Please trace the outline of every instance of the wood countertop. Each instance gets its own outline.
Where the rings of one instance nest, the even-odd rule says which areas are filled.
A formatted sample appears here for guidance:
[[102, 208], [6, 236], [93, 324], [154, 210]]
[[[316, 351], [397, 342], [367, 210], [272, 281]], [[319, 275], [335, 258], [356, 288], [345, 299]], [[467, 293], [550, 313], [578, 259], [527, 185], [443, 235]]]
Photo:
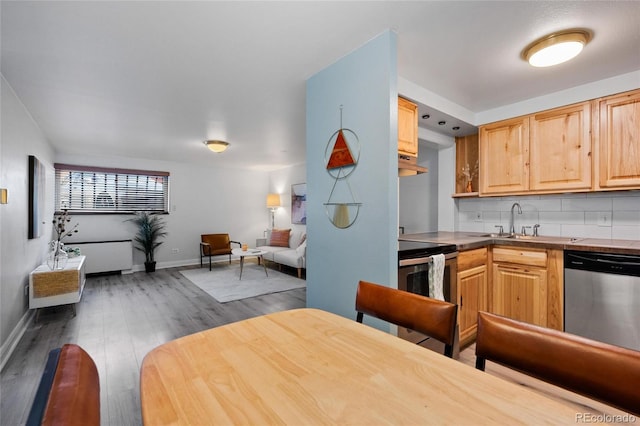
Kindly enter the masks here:
[[275, 313], [207, 330], [166, 343], [148, 353], [141, 368], [141, 399], [143, 420], [146, 425], [185, 424], [399, 424], [425, 425], [432, 424], [574, 424], [577, 416], [576, 409], [527, 389], [353, 320], [315, 309], [300, 309]]
[[399, 236], [400, 240], [455, 244], [460, 251], [468, 250], [491, 245], [513, 245], [537, 248], [545, 248], [563, 250], [594, 251], [640, 255], [640, 241], [636, 240], [579, 238], [544, 236], [524, 238], [490, 237], [486, 233], [472, 232], [457, 232], [439, 231], [425, 233], [403, 234]]

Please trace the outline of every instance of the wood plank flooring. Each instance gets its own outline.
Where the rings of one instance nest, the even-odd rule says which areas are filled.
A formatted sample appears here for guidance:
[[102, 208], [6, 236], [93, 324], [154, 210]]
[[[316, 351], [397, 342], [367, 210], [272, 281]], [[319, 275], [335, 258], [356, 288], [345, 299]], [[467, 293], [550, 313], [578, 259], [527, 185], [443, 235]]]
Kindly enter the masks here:
[[[81, 303], [76, 306], [77, 314], [74, 318], [69, 307], [52, 308], [41, 311], [38, 323], [30, 326], [2, 371], [0, 377], [0, 425], [20, 425], [25, 423], [49, 350], [65, 343], [77, 343], [91, 355], [98, 367], [101, 384], [101, 425], [125, 426], [141, 424], [139, 389], [139, 372], [142, 360], [148, 351], [165, 342], [209, 328], [272, 312], [306, 306], [306, 289], [299, 289], [221, 304], [181, 275], [178, 271], [187, 268], [170, 268], [147, 274], [143, 272], [126, 275], [109, 275], [88, 277]], [[217, 267], [228, 267], [225, 263]]]
[[[98, 367], [101, 384], [101, 407], [102, 425], [124, 426], [141, 424], [139, 389], [139, 370], [145, 354], [154, 347], [176, 338], [209, 328], [276, 311], [304, 307], [306, 303], [306, 289], [299, 289], [221, 304], [178, 273], [183, 267], [159, 270], [151, 274], [141, 273], [88, 277], [81, 304], [77, 305], [77, 317], [72, 317], [71, 309], [67, 307], [43, 310], [38, 323], [30, 326], [0, 375], [0, 426], [21, 425], [25, 423], [49, 350], [68, 342], [80, 344], [94, 359]], [[596, 413], [619, 414], [619, 411], [488, 362], [487, 373], [494, 374], [555, 398], [574, 403], [577, 413]], [[472, 366], [475, 362], [474, 346], [460, 352], [460, 361]], [[295, 276], [295, 270], [285, 271]], [[215, 267], [228, 267], [225, 263]]]

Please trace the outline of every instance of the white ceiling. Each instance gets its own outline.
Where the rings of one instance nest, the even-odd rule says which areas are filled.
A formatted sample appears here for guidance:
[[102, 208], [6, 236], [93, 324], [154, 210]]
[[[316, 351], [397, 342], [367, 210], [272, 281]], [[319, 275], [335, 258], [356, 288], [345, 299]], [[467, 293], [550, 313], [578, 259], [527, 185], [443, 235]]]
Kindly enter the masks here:
[[[419, 2], [380, 1], [329, 2], [242, 2], [55, 2], [3, 1], [1, 5], [1, 71], [58, 152], [106, 156], [123, 156], [198, 163], [215, 167], [246, 167], [268, 170], [305, 162], [305, 80], [389, 28], [398, 33], [398, 74], [403, 78], [475, 114], [577, 86], [640, 70], [640, 1], [619, 1]], [[520, 51], [533, 40], [554, 31], [575, 27], [589, 28], [595, 36], [577, 59], [554, 68], [534, 69], [520, 58]], [[232, 145], [224, 154], [210, 153], [203, 144], [204, 139], [225, 139]], [[420, 105], [422, 116], [428, 105]]]

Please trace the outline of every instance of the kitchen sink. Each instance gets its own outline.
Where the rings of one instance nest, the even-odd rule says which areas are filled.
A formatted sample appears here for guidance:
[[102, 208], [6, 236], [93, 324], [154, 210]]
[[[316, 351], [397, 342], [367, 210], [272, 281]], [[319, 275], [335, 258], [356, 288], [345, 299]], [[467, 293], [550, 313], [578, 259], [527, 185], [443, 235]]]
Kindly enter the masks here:
[[532, 239], [538, 238], [537, 237], [529, 235], [513, 234], [512, 235], [508, 234], [488, 233], [486, 234], [475, 235], [471, 235], [469, 236], [474, 236], [490, 238], [496, 238], [517, 239], [521, 239], [525, 240]]
[[583, 240], [585, 238], [578, 238], [554, 236], [538, 235], [539, 236], [516, 234], [512, 234], [486, 233], [482, 234], [478, 233], [468, 234], [467, 237], [486, 238], [490, 238], [498, 240], [515, 240], [524, 242], [541, 243], [564, 244], [575, 244], [575, 243]]

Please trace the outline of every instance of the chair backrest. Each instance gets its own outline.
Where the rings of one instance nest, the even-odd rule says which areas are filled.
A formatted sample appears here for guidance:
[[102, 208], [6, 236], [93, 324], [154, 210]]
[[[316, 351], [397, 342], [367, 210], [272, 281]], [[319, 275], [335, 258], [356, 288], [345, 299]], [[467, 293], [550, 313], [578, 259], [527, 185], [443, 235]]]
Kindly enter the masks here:
[[65, 344], [60, 348], [50, 351], [49, 355], [26, 425], [30, 426], [35, 425], [100, 425], [100, 388], [98, 371], [94, 362], [90, 355], [76, 344]]
[[456, 326], [457, 314], [457, 305], [408, 292], [364, 281], [360, 281], [357, 288], [356, 301], [357, 321], [362, 323], [363, 313], [383, 320], [421, 333], [445, 343], [445, 355], [452, 357]]
[[[211, 253], [220, 253], [220, 251], [227, 252], [231, 253], [231, 247], [229, 234], [201, 234], [201, 242], [209, 244], [211, 248]], [[208, 252], [204, 254], [209, 254]]]
[[476, 368], [483, 370], [487, 359], [547, 382], [602, 402], [636, 415], [640, 415], [640, 352], [584, 338], [567, 333], [514, 320], [485, 312], [479, 312], [476, 345]]

